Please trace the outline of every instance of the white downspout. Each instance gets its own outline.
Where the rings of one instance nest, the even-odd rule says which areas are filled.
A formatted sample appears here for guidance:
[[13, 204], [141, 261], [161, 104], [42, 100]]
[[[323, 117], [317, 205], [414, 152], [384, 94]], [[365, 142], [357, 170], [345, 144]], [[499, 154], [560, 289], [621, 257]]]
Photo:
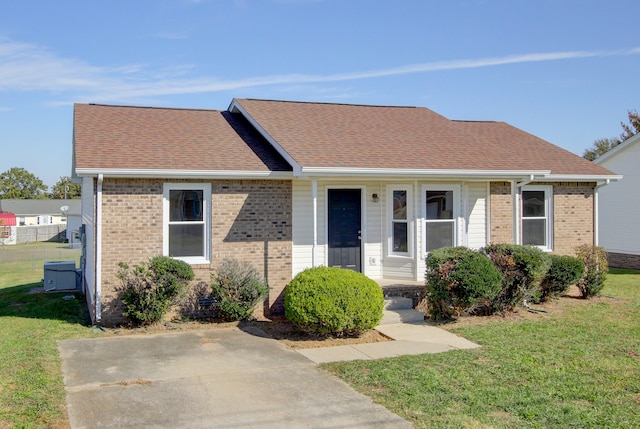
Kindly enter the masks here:
[[593, 242], [594, 246], [598, 246], [599, 244], [599, 196], [598, 198], [600, 188], [606, 186], [610, 184], [610, 179], [606, 179], [604, 183], [597, 184], [594, 188], [594, 220], [593, 218], [594, 226], [594, 233]]
[[313, 178], [312, 181], [312, 203], [313, 209], [312, 219], [313, 233], [312, 256], [312, 266], [315, 267], [317, 266], [317, 259], [318, 249], [317, 251], [318, 243], [318, 221], [317, 204], [318, 192], [317, 179]]
[[102, 255], [102, 196], [103, 174], [99, 174], [97, 182], [96, 209], [96, 241], [95, 270], [96, 268], [95, 277], [95, 315], [96, 323], [101, 322], [101, 289]]
[[528, 179], [518, 182], [514, 180], [512, 182], [512, 188], [513, 210], [513, 230], [514, 244], [520, 244], [520, 206], [519, 201], [520, 189], [530, 183], [534, 181], [534, 175], [530, 175]]

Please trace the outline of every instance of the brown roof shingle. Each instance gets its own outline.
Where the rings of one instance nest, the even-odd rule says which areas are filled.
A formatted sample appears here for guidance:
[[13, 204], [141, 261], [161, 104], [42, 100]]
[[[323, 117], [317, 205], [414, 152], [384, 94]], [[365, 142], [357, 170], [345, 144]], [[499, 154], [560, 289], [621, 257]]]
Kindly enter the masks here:
[[77, 104], [74, 107], [74, 168], [87, 169], [132, 169], [139, 170], [150, 169], [186, 171], [192, 170], [215, 171], [290, 171], [291, 167], [281, 157], [248, 123], [241, 115], [225, 111]]
[[610, 175], [614, 173], [570, 152], [503, 122], [475, 122], [450, 120], [426, 108], [375, 106], [241, 99], [235, 99], [237, 103], [302, 167], [364, 168], [470, 170], [482, 171], [533, 170], [550, 170], [552, 174], [589, 175]]

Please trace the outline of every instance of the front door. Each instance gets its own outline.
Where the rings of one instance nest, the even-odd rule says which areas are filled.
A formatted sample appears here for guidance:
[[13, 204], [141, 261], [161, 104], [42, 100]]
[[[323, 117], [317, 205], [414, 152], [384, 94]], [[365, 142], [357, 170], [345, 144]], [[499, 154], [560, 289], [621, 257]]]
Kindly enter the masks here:
[[361, 189], [328, 189], [328, 265], [332, 267], [339, 267], [361, 272]]

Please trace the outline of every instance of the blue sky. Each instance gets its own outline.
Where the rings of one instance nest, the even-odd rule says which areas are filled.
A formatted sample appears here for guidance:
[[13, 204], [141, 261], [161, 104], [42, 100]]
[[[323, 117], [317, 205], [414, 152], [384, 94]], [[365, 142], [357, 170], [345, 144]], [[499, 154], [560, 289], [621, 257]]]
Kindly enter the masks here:
[[424, 106], [452, 119], [505, 121], [580, 155], [598, 138], [618, 136], [629, 109], [640, 109], [637, 75], [640, 70], [640, 34], [637, 30], [638, 4], [636, 0], [153, 0], [24, 0], [3, 2], [0, 29], [0, 173], [12, 167], [24, 167], [51, 186], [62, 176], [71, 175], [73, 103], [99, 103], [152, 106], [226, 109], [233, 97], [386, 105]]

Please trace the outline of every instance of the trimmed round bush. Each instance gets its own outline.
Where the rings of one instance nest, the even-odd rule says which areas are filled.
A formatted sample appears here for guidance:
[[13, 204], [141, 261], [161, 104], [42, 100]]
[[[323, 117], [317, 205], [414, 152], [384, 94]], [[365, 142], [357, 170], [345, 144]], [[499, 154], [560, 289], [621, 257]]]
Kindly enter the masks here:
[[502, 291], [494, 298], [492, 304], [493, 310], [499, 312], [512, 309], [529, 301], [538, 301], [541, 294], [540, 285], [546, 274], [550, 264], [549, 256], [539, 248], [529, 245], [503, 244], [491, 244], [482, 249], [484, 253], [488, 255], [494, 264], [503, 275]]
[[306, 269], [301, 272], [290, 282], [285, 290], [284, 303], [286, 316], [298, 329], [308, 332], [336, 335], [357, 335], [378, 325], [382, 318], [384, 298], [381, 287], [374, 281], [362, 274], [349, 270], [325, 266]]
[[578, 258], [566, 255], [550, 255], [550, 266], [544, 279], [541, 284], [541, 294], [540, 301], [546, 301], [550, 298], [556, 297], [564, 293], [569, 289], [570, 285], [574, 284], [583, 277], [585, 269], [584, 263]]
[[432, 319], [437, 320], [450, 319], [464, 312], [471, 313], [479, 306], [494, 299], [502, 287], [502, 275], [489, 258], [482, 254], [465, 247], [445, 247], [430, 252], [426, 260], [427, 271], [426, 276], [427, 300], [429, 304], [429, 311]]

